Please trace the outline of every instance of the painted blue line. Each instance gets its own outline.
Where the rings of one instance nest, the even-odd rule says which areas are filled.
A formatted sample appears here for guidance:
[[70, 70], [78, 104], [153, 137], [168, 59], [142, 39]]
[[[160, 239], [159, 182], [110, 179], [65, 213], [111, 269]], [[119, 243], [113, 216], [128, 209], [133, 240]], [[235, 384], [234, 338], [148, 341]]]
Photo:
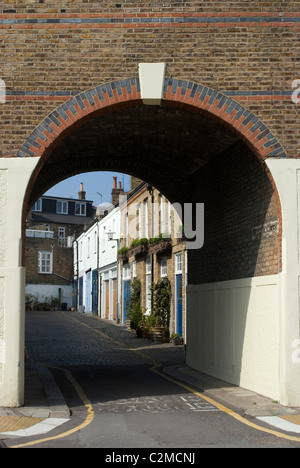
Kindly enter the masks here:
[[170, 24], [175, 23], [188, 24], [202, 24], [206, 23], [210, 24], [231, 23], [241, 24], [242, 23], [282, 23], [283, 26], [286, 23], [300, 23], [300, 17], [279, 17], [275, 16], [255, 17], [251, 16], [235, 17], [193, 17], [154, 17], [118, 18], [110, 17], [112, 18], [21, 18], [4, 18], [0, 19], [0, 25], [10, 25], [19, 24], [17, 25], [44, 24], [52, 25], [59, 24], [111, 24], [140, 24], [153, 23]]

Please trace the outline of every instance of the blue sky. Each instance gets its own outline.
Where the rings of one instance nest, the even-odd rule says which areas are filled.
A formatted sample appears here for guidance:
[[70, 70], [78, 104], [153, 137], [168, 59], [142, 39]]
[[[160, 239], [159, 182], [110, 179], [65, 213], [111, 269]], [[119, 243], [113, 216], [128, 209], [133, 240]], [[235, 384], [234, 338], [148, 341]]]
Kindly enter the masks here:
[[95, 206], [97, 206], [103, 202], [111, 202], [111, 193], [113, 186], [113, 177], [117, 175], [119, 181], [124, 185], [126, 191], [128, 191], [130, 187], [130, 176], [114, 172], [93, 172], [89, 173], [85, 173], [74, 176], [56, 185], [46, 192], [46, 195], [78, 199], [78, 193], [80, 189], [80, 183], [83, 183], [83, 188], [86, 193], [86, 199], [93, 201]]

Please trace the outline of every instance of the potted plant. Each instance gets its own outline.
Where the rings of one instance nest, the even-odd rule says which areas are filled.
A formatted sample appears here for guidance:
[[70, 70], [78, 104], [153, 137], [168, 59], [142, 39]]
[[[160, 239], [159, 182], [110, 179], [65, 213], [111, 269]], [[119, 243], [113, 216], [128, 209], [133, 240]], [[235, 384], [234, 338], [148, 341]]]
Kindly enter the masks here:
[[182, 339], [180, 335], [179, 334], [173, 333], [171, 336], [171, 342], [175, 345], [181, 345], [182, 343]]
[[123, 247], [118, 250], [118, 252], [117, 259], [123, 261], [123, 262], [127, 262], [128, 260], [128, 247]]
[[166, 332], [169, 328], [170, 316], [171, 287], [171, 285], [167, 277], [152, 286], [153, 300], [153, 314], [155, 318], [155, 327], [152, 327], [153, 338], [157, 341], [163, 341], [165, 338]]
[[140, 238], [142, 239], [137, 239], [133, 240], [130, 247], [131, 253], [133, 255], [136, 257], [140, 255], [147, 254], [148, 250], [148, 239], [146, 238]]
[[128, 309], [128, 318], [130, 321], [130, 329], [135, 330], [138, 337], [142, 335], [141, 329], [140, 329], [139, 325], [142, 319], [143, 315], [143, 311], [141, 305], [141, 283], [139, 279], [135, 278], [131, 285], [131, 292]]
[[143, 315], [138, 325], [139, 330], [141, 330], [141, 334], [144, 339], [148, 337], [149, 327], [149, 325], [147, 319], [145, 315]]
[[172, 249], [172, 244], [170, 234], [166, 234], [160, 233], [157, 237], [153, 238], [150, 238], [149, 243], [151, 247], [151, 253], [155, 253], [159, 254], [164, 252], [169, 251]]
[[50, 310], [58, 310], [60, 305], [60, 299], [59, 297], [51, 296], [50, 301]]

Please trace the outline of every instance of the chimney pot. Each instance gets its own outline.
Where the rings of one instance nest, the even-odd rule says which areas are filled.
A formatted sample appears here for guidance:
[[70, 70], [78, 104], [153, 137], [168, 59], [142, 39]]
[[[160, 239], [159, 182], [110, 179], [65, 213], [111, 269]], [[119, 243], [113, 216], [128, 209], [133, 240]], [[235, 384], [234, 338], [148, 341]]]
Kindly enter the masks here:
[[85, 200], [86, 193], [83, 189], [83, 183], [80, 183], [80, 192], [78, 194], [79, 199], [81, 200]]
[[117, 187], [117, 178], [115, 175], [113, 178], [113, 188], [116, 189]]

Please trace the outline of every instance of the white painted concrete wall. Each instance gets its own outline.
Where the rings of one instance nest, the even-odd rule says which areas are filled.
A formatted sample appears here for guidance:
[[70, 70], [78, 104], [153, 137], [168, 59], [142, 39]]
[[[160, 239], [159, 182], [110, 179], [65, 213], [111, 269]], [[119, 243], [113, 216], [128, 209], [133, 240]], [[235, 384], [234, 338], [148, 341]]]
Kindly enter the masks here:
[[275, 181], [279, 194], [282, 207], [283, 237], [283, 245], [282, 260], [283, 266], [280, 278], [280, 334], [279, 338], [280, 346], [280, 386], [281, 402], [286, 405], [291, 406], [300, 406], [300, 306], [299, 302], [300, 292], [300, 175], [300, 159], [268, 159], [267, 164]]
[[43, 302], [43, 297], [46, 298], [54, 297], [57, 298], [59, 297], [59, 287], [62, 291], [61, 303], [67, 303], [67, 309], [71, 308], [72, 304], [72, 299], [73, 289], [71, 285], [66, 285], [44, 284], [27, 284], [25, 290], [25, 294], [31, 294], [35, 296], [38, 296], [40, 301]]
[[202, 285], [188, 285], [187, 348], [187, 362], [189, 366], [228, 382], [244, 387], [277, 400], [279, 399], [279, 304], [278, 275], [220, 282]]
[[38, 162], [38, 158], [0, 158], [0, 406], [13, 407], [21, 406], [24, 401], [24, 334], [25, 288], [25, 270], [22, 266], [21, 257], [22, 235], [22, 211], [26, 189], [33, 170]]
[[187, 363], [194, 368], [224, 380], [247, 388], [277, 400], [283, 405], [300, 407], [300, 306], [299, 302], [300, 292], [300, 159], [268, 159], [267, 163], [278, 190], [282, 211], [282, 272], [278, 275], [188, 287], [187, 312]]
[[[271, 397], [288, 406], [300, 406], [300, 310], [299, 306], [300, 280], [300, 159], [283, 159], [267, 161], [277, 185], [282, 206], [283, 222], [283, 271], [278, 275], [188, 287], [187, 340], [187, 362], [193, 367]], [[23, 204], [27, 186], [39, 158], [0, 158], [0, 406], [9, 407], [21, 406], [24, 401], [24, 349], [25, 271], [21, 262], [22, 233], [21, 228]]]

